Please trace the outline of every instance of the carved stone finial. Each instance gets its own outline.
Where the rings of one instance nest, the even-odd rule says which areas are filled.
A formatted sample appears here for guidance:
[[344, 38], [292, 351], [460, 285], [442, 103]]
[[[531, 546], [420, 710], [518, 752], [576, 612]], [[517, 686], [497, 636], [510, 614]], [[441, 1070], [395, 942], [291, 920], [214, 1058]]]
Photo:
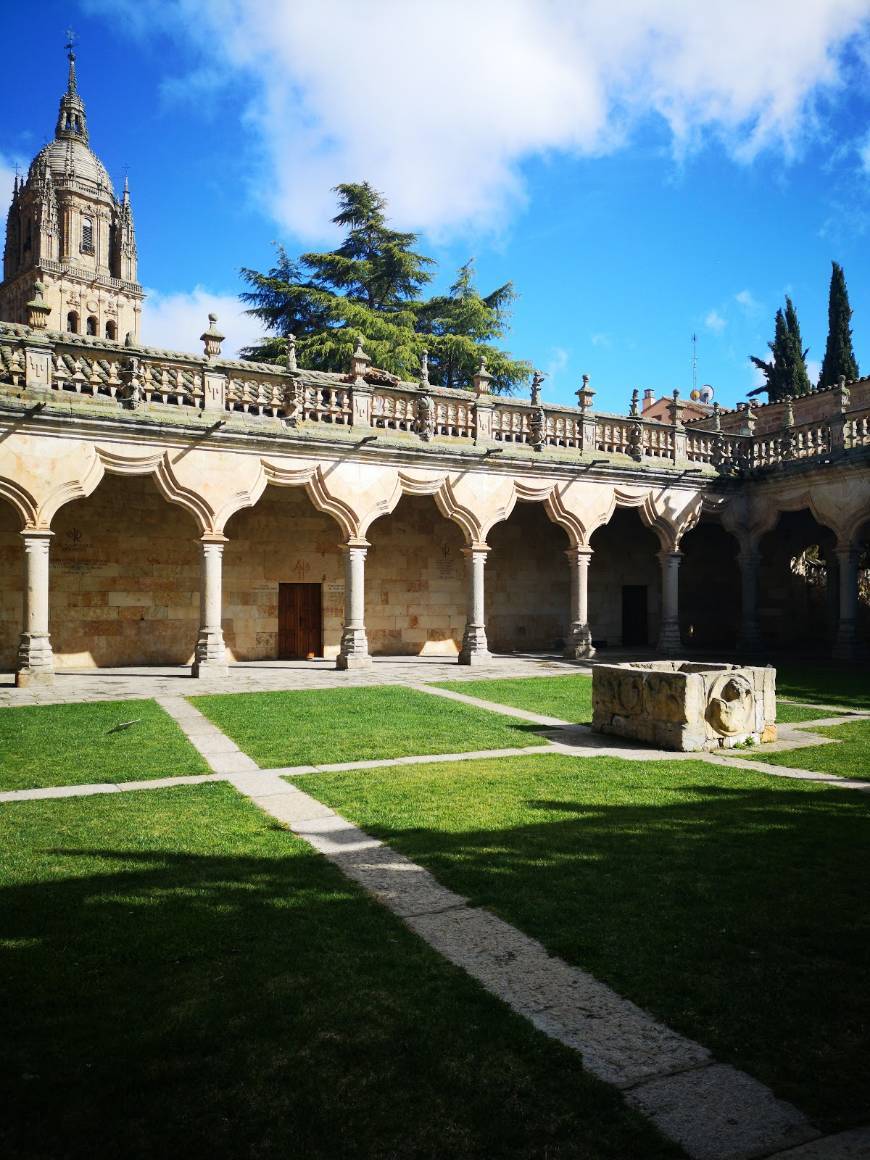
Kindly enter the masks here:
[[575, 393], [581, 410], [586, 411], [591, 408], [595, 392], [589, 386], [590, 379], [589, 375], [584, 373], [582, 376], [582, 387]]
[[31, 328], [42, 330], [46, 328], [51, 311], [51, 307], [45, 303], [44, 298], [45, 285], [40, 281], [36, 281], [33, 288], [33, 297], [26, 305], [28, 313], [28, 324]]
[[286, 345], [287, 371], [297, 371], [296, 339], [294, 334], [291, 333], [286, 336]]
[[680, 393], [678, 389], [675, 389], [672, 394], [672, 401], [668, 406], [668, 410], [672, 425], [678, 428], [681, 424], [681, 418], [684, 404], [680, 400]]
[[430, 387], [428, 361], [428, 350], [425, 349], [421, 352], [420, 365], [419, 387], [424, 390]]
[[530, 399], [533, 406], [538, 406], [540, 402], [541, 387], [545, 377], [545, 375], [539, 371], [535, 370], [532, 377]]
[[213, 312], [208, 314], [209, 328], [199, 337], [204, 345], [205, 357], [211, 359], [216, 357], [220, 354], [221, 348], [221, 344], [225, 337], [216, 327], [217, 317]]
[[639, 391], [636, 387], [632, 392], [630, 403], [629, 414], [632, 417], [637, 417], [639, 414]]
[[491, 383], [494, 376], [487, 371], [485, 356], [481, 355], [479, 359], [478, 369], [472, 380], [474, 392], [479, 396], [490, 393]]
[[371, 359], [363, 348], [363, 336], [358, 334], [354, 351], [351, 360], [351, 375], [355, 383], [360, 384], [364, 383], [364, 377], [367, 370], [371, 364]]
[[849, 388], [846, 383], [846, 378], [845, 374], [840, 374], [836, 391], [838, 407], [841, 414], [845, 413], [848, 408], [850, 403], [851, 393]]

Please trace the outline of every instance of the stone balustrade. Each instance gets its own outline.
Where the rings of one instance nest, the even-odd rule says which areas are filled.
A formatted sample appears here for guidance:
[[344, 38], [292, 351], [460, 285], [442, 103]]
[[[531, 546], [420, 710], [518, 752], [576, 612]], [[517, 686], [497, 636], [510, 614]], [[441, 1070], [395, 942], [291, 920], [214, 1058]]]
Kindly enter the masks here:
[[472, 391], [452, 390], [421, 383], [386, 382], [384, 372], [342, 374], [296, 369], [294, 357], [288, 369], [272, 365], [127, 346], [93, 338], [5, 323], [0, 324], [0, 396], [35, 390], [118, 410], [178, 411], [230, 413], [306, 430], [311, 437], [339, 426], [415, 436], [415, 444], [498, 447], [520, 445], [536, 452], [555, 452], [697, 468], [734, 476], [870, 446], [870, 379], [838, 386], [797, 399], [757, 407], [763, 422], [746, 406], [683, 425], [678, 397], [671, 406], [672, 422], [645, 421], [633, 404], [627, 416], [592, 411], [589, 384], [585, 380], [578, 408], [489, 395], [486, 373], [475, 380], [485, 387]]

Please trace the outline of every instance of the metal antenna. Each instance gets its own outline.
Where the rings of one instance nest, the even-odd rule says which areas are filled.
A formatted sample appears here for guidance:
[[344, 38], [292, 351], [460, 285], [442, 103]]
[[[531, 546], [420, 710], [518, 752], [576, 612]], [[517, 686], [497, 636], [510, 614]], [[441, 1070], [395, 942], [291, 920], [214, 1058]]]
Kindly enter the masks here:
[[697, 337], [696, 333], [693, 333], [692, 338], [692, 390], [697, 391]]

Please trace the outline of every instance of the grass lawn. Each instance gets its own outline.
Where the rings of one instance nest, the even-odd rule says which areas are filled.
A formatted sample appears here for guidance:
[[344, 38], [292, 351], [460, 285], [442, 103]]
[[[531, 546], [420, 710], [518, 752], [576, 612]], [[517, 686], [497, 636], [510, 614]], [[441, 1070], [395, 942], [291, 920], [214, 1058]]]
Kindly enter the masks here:
[[[587, 675], [569, 675], [567, 676], [496, 679], [439, 682], [436, 686], [494, 702], [558, 718], [573, 723], [590, 724], [592, 717], [592, 678]], [[777, 720], [783, 722], [796, 722], [817, 719], [820, 714], [819, 710], [777, 701]]]
[[538, 745], [544, 742], [533, 731], [536, 726], [395, 685], [382, 687], [216, 695], [190, 698], [194, 704], [263, 768], [348, 761]]
[[588, 970], [675, 1028], [712, 1048], [718, 1058], [744, 1069], [831, 1127], [870, 1120], [867, 1077], [870, 1018], [870, 914], [865, 903], [870, 889], [870, 802], [863, 794], [806, 783], [775, 781], [761, 774], [684, 761], [644, 763], [547, 755], [307, 777], [305, 789], [434, 872], [441, 881], [541, 940], [553, 952]]
[[642, 1157], [662, 1160], [680, 1154], [623, 1107], [619, 1095], [585, 1074], [576, 1055], [547, 1039], [443, 960], [325, 861], [221, 783], [96, 798], [14, 803], [0, 807], [2, 838], [0, 1044], [0, 1154], [15, 1160], [90, 1160], [94, 1157], [277, 1160], [503, 1158], [552, 1160]]
[[544, 677], [470, 680], [443, 682], [436, 686], [494, 702], [554, 717], [573, 723], [590, 724], [592, 716], [592, 679], [588, 674]]
[[791, 723], [816, 720], [821, 717], [834, 715], [819, 709], [791, 703], [781, 700], [778, 696], [776, 717], [777, 723]]
[[798, 701], [831, 705], [840, 705], [851, 708], [870, 709], [870, 673], [865, 669], [854, 667], [829, 667], [809, 663], [802, 665], [778, 665], [776, 682], [778, 695], [790, 697]]
[[814, 728], [812, 732], [838, 739], [838, 744], [825, 745], [765, 755], [762, 749], [752, 754], [753, 760], [760, 760], [773, 764], [836, 775], [848, 778], [870, 779], [870, 720], [862, 720], [834, 726]]
[[[19, 707], [0, 710], [0, 791], [59, 785], [123, 781], [206, 773], [211, 771], [174, 721], [152, 700], [138, 700], [101, 703]], [[119, 729], [126, 721], [135, 723]]]

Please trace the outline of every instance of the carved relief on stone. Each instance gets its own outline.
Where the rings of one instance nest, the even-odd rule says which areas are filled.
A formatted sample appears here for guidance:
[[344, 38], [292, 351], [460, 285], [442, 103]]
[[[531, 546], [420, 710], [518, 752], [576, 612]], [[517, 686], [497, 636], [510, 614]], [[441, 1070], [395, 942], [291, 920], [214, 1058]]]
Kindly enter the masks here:
[[420, 394], [415, 401], [415, 429], [422, 441], [427, 442], [434, 437], [434, 404], [432, 398], [427, 394]]
[[717, 734], [723, 736], [734, 736], [752, 731], [754, 712], [754, 693], [749, 681], [741, 675], [735, 674], [723, 679], [712, 689], [705, 715], [708, 722]]

